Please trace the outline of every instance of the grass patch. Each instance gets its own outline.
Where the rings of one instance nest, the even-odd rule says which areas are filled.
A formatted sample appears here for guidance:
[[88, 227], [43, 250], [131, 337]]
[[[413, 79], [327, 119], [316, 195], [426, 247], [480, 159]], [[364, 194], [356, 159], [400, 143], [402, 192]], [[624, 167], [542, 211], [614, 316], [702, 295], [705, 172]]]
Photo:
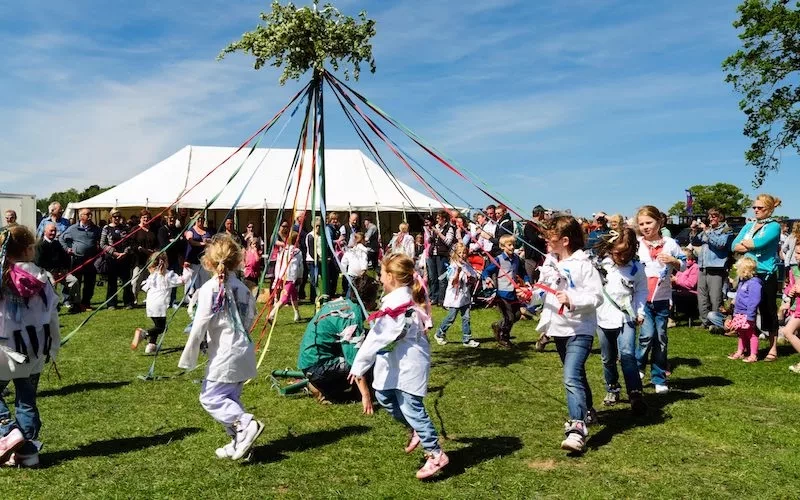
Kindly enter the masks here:
[[[791, 495], [800, 480], [800, 432], [793, 419], [800, 411], [799, 378], [786, 369], [797, 358], [784, 349], [778, 362], [749, 365], [725, 359], [735, 349], [735, 339], [713, 336], [700, 329], [677, 328], [670, 330], [671, 393], [659, 397], [646, 387], [650, 416], [634, 418], [625, 405], [604, 410], [599, 404], [604, 394], [599, 354], [591, 355], [587, 368], [602, 422], [592, 429], [585, 457], [568, 457], [559, 447], [566, 410], [560, 363], [552, 347], [545, 354], [533, 352], [535, 322], [521, 321], [514, 329], [519, 349], [499, 351], [491, 340], [489, 324], [499, 316], [495, 310], [473, 311], [473, 328], [477, 340], [486, 342], [478, 349], [462, 348], [458, 323], [451, 330], [452, 345], [432, 345], [433, 363], [427, 406], [452, 461], [445, 475], [426, 485], [413, 478], [422, 455], [404, 455], [405, 433], [384, 411], [367, 418], [360, 414], [360, 404], [325, 407], [306, 397], [279, 397], [265, 376], [273, 369], [294, 367], [303, 325], [290, 323], [291, 311], [281, 311], [260, 379], [244, 388], [244, 404], [267, 425], [248, 465], [216, 460], [213, 450], [228, 440], [222, 429], [202, 409], [197, 401], [202, 370], [176, 377], [187, 317], [182, 310], [168, 330], [164, 354], [158, 356], [156, 374], [172, 378], [144, 382], [136, 377], [147, 373], [153, 358], [128, 349], [134, 327], [150, 327], [143, 309], [99, 312], [62, 350], [59, 360], [61, 381], [49, 370], [42, 377], [39, 403], [44, 423], [41, 436], [45, 443], [41, 470], [2, 470], [0, 480], [4, 498], [115, 498], [120, 497], [177, 498], [279, 498], [606, 497], [767, 497]], [[67, 334], [86, 314], [62, 316], [62, 333]], [[312, 306], [302, 306], [304, 317], [311, 317]], [[436, 308], [435, 319], [442, 320], [445, 311]]]

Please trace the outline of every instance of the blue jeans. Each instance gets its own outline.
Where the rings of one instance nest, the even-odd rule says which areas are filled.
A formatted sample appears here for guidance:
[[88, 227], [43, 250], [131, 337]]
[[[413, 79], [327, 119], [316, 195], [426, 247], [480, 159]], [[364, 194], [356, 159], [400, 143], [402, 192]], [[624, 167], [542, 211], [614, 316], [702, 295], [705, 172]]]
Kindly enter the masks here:
[[431, 255], [427, 260], [427, 269], [429, 293], [430, 300], [432, 304], [442, 304], [444, 300], [447, 285], [446, 280], [446, 276], [441, 279], [438, 278], [446, 272], [447, 256]]
[[638, 368], [636, 360], [636, 328], [632, 322], [626, 322], [622, 327], [614, 329], [600, 328], [599, 337], [605, 382], [608, 390], [619, 388], [619, 377], [617, 367], [617, 359], [619, 359], [622, 368], [623, 376], [628, 394], [632, 391], [642, 391], [642, 384], [638, 372]]
[[318, 264], [312, 261], [306, 261], [306, 265], [308, 269], [309, 285], [309, 297], [312, 302], [316, 301], [317, 290], [319, 275], [320, 270]]
[[563, 379], [566, 392], [569, 420], [576, 420], [585, 421], [588, 410], [593, 407], [593, 396], [586, 375], [585, 364], [591, 351], [594, 337], [589, 335], [577, 335], [569, 337], [554, 337], [555, 344], [563, 365]]
[[444, 338], [447, 331], [454, 322], [458, 313], [461, 312], [462, 324], [462, 343], [468, 342], [471, 338], [470, 311], [471, 306], [468, 302], [465, 306], [448, 308], [448, 313], [442, 322], [436, 334], [439, 338]]
[[668, 342], [667, 333], [667, 324], [669, 313], [669, 300], [663, 300], [654, 302], [648, 302], [645, 306], [645, 317], [640, 329], [639, 340], [639, 345], [636, 356], [639, 371], [644, 372], [647, 362], [651, 361], [651, 382], [656, 385], [666, 385], [667, 353]]
[[[36, 374], [29, 377], [13, 379], [15, 390], [15, 419], [11, 418], [10, 410], [2, 397], [0, 397], [0, 436], [5, 436], [15, 428], [19, 428], [25, 439], [32, 440], [37, 438], [41, 427], [41, 422], [36, 402], [36, 395], [40, 374]], [[0, 381], [0, 394], [9, 385], [10, 381]]]
[[424, 450], [428, 452], [437, 452], [441, 450], [438, 440], [438, 434], [424, 406], [422, 397], [413, 395], [397, 389], [375, 390], [376, 398], [380, 405], [386, 409], [398, 422], [416, 431], [420, 439]]

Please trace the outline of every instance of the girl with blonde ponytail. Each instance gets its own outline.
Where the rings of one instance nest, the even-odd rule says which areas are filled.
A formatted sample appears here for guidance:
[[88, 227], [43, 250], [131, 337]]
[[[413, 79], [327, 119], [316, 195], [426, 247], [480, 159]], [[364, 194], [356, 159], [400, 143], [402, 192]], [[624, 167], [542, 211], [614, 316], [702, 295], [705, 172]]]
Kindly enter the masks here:
[[426, 479], [435, 474], [450, 462], [440, 446], [436, 430], [424, 407], [423, 400], [427, 390], [430, 367], [430, 347], [426, 332], [432, 325], [429, 312], [429, 304], [420, 276], [415, 273], [412, 259], [401, 253], [390, 253], [381, 263], [381, 282], [384, 288], [384, 296], [379, 310], [368, 318], [372, 328], [354, 360], [349, 377], [350, 383], [358, 381], [374, 365], [373, 384], [378, 402], [397, 420], [409, 430], [409, 440], [405, 448], [405, 453], [410, 453], [421, 444], [425, 452], [426, 462], [416, 474], [417, 479]]
[[216, 456], [221, 459], [237, 460], [246, 457], [265, 425], [244, 410], [240, 398], [244, 382], [256, 376], [255, 346], [248, 333], [255, 317], [255, 302], [247, 287], [237, 278], [236, 273], [242, 262], [242, 250], [231, 237], [223, 233], [213, 237], [205, 247], [205, 253], [202, 260], [203, 266], [214, 276], [196, 291], [197, 303], [190, 335], [179, 362], [179, 367], [190, 370], [197, 366], [201, 342], [208, 340], [208, 363], [200, 394], [200, 403], [211, 416], [225, 427], [226, 432], [232, 439], [230, 443], [216, 450]]

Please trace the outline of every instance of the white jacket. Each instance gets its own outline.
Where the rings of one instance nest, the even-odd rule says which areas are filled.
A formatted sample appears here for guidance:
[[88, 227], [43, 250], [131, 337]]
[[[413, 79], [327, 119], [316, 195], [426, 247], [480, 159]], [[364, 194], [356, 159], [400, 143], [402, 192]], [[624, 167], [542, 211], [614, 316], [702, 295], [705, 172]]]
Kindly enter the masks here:
[[[672, 270], [671, 266], [668, 266], [651, 257], [649, 247], [642, 237], [639, 237], [639, 245], [638, 254], [640, 262], [644, 265], [645, 271], [647, 278], [656, 278], [659, 280], [652, 297], [648, 295], [648, 302], [671, 300], [672, 294], [672, 287], [670, 277]], [[686, 264], [685, 259], [685, 255], [677, 242], [673, 238], [665, 237], [663, 245], [659, 253], [665, 253], [679, 259], [680, 263], [680, 267], [679, 272], [685, 270]]]
[[561, 307], [554, 294], [548, 292], [544, 297], [544, 304], [537, 330], [546, 334], [551, 337], [565, 337], [577, 335], [594, 335], [597, 327], [597, 308], [603, 303], [602, 282], [599, 274], [583, 250], [578, 250], [570, 256], [558, 262], [556, 266], [558, 272], [548, 273], [541, 273], [540, 282], [558, 291], [565, 291], [569, 298], [571, 306], [563, 308], [563, 314], [558, 313]]
[[[385, 316], [378, 318], [358, 352], [351, 368], [351, 373], [357, 376], [363, 376], [374, 363], [373, 386], [376, 390], [398, 389], [413, 395], [422, 397], [426, 394], [430, 369], [430, 347], [426, 333], [428, 318], [415, 306], [408, 318], [403, 314], [395, 318]], [[401, 287], [394, 290], [382, 299], [381, 309], [394, 308], [412, 301], [411, 288]]]
[[[15, 264], [45, 284], [41, 292], [30, 297], [21, 302], [18, 297], [13, 297], [10, 291], [4, 290], [0, 300], [0, 380], [7, 381], [17, 378], [25, 378], [31, 375], [41, 373], [48, 357], [54, 359], [60, 347], [60, 330], [58, 314], [58, 305], [59, 299], [48, 279], [46, 271], [29, 262]], [[24, 358], [14, 353], [24, 354]]]
[[302, 270], [302, 261], [303, 257], [301, 251], [296, 247], [292, 245], [287, 245], [281, 249], [276, 258], [275, 278], [273, 285], [277, 284], [280, 280], [288, 282], [292, 282], [296, 281], [300, 278]]
[[[606, 273], [606, 277], [604, 301], [597, 309], [598, 327], [609, 329], [618, 329], [628, 322], [635, 322], [638, 317], [644, 317], [648, 292], [647, 281], [643, 264], [634, 260], [621, 267], [614, 263], [610, 257], [606, 257], [599, 263]], [[608, 300], [609, 296], [613, 300]]]
[[[472, 290], [468, 283], [468, 278], [472, 277], [477, 279], [480, 275], [467, 263], [455, 263], [451, 261], [447, 271], [447, 286], [443, 306], [447, 308], [459, 308], [471, 303], [472, 297]], [[457, 269], [460, 270], [457, 282], [453, 285], [453, 281]]]
[[[208, 363], [205, 378], [210, 381], [230, 383], [243, 382], [256, 376], [255, 344], [248, 338], [248, 331], [252, 325], [255, 314], [255, 301], [246, 286], [236, 277], [235, 273], [229, 272], [225, 286], [227, 298], [225, 308], [216, 314], [211, 309], [219, 290], [219, 281], [215, 279], [209, 280], [196, 292], [197, 302], [190, 335], [178, 364], [180, 368], [191, 370], [197, 366], [201, 341], [208, 339]], [[236, 319], [237, 311], [241, 322], [238, 328]]]
[[402, 238], [399, 237], [400, 233], [393, 235], [390, 244], [390, 253], [402, 253], [412, 259], [415, 257], [415, 246], [414, 237], [407, 233], [406, 232]]
[[368, 261], [369, 249], [360, 243], [355, 246], [346, 249], [341, 260], [341, 268], [348, 276], [355, 277], [360, 276], [366, 272], [368, 265]]
[[181, 276], [177, 275], [174, 271], [170, 270], [164, 275], [157, 271], [150, 274], [143, 284], [142, 289], [147, 292], [146, 301], [146, 313], [149, 318], [159, 317], [166, 317], [167, 311], [169, 307], [172, 289], [179, 286], [190, 282], [193, 274], [190, 268], [184, 268]]

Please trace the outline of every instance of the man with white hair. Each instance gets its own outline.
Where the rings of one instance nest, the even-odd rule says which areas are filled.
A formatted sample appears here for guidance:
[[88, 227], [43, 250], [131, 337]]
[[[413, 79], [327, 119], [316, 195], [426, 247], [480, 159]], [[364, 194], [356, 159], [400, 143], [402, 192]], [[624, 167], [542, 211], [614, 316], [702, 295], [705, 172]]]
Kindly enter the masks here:
[[36, 233], [37, 238], [41, 238], [43, 236], [47, 223], [53, 223], [56, 228], [56, 237], [61, 235], [70, 225], [70, 221], [62, 216], [63, 210], [61, 204], [56, 201], [49, 203], [48, 210], [49, 215], [41, 220], [38, 226]]
[[17, 215], [15, 211], [10, 209], [5, 211], [4, 216], [6, 225], [3, 227], [10, 228], [17, 225]]

